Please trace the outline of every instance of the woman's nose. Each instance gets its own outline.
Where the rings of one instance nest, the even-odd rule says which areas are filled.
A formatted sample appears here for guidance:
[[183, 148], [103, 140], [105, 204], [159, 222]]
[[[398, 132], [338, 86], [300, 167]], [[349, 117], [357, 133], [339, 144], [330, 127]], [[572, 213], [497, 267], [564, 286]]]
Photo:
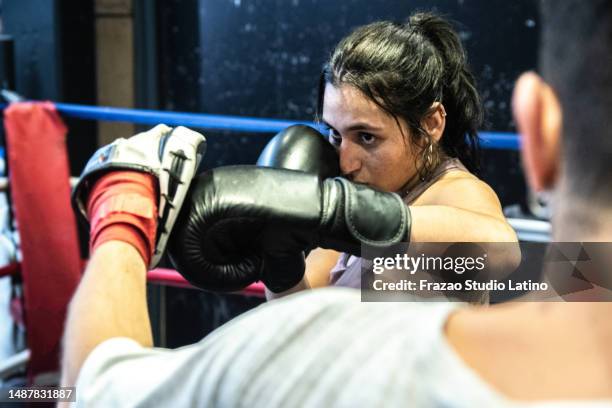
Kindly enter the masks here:
[[357, 172], [361, 169], [361, 160], [359, 151], [358, 146], [346, 139], [343, 139], [338, 149], [338, 152], [340, 160], [340, 167], [342, 174], [346, 177], [350, 179], [355, 176]]

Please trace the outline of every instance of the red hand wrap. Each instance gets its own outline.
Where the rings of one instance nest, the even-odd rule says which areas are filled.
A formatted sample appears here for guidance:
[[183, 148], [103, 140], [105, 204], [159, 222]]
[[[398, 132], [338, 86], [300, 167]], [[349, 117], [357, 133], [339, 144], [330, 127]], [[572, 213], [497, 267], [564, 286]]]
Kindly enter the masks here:
[[90, 221], [90, 249], [91, 253], [104, 242], [112, 240], [119, 240], [132, 245], [138, 250], [147, 266], [149, 265], [154, 250], [157, 224], [157, 187], [155, 177], [146, 173], [131, 171], [114, 171], [103, 176], [95, 183], [89, 195], [87, 206], [87, 210]]

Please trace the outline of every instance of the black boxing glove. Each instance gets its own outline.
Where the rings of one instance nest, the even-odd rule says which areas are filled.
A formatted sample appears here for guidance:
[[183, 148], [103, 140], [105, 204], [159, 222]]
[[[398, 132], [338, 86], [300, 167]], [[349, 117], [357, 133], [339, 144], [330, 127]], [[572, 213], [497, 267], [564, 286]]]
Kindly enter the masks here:
[[[261, 153], [257, 162], [258, 166], [301, 171], [318, 175], [320, 180], [340, 176], [339, 158], [336, 150], [323, 135], [311, 127], [303, 125], [294, 125], [285, 129], [272, 138]], [[305, 271], [305, 257], [312, 248], [301, 248], [298, 252], [285, 254], [279, 259], [272, 254], [264, 251], [262, 255], [263, 266], [261, 278], [266, 287], [276, 293], [290, 288], [301, 280]]]
[[[397, 194], [383, 192], [339, 178], [320, 180], [316, 175], [287, 170], [260, 168], [252, 166], [235, 166], [211, 170], [194, 179], [192, 189], [186, 201], [170, 241], [169, 254], [178, 271], [196, 286], [216, 290], [237, 290], [261, 278], [264, 272], [263, 253], [275, 259], [284, 259], [306, 248], [321, 247], [359, 255], [362, 243], [374, 246], [387, 246], [407, 241], [410, 235], [411, 219], [409, 209]], [[298, 282], [287, 282], [284, 287], [270, 288], [278, 291], [286, 290]]]
[[260, 155], [257, 161], [257, 166], [296, 170], [318, 175], [322, 179], [340, 176], [339, 157], [336, 150], [321, 133], [308, 126], [302, 125], [293, 125], [283, 130], [270, 140]]

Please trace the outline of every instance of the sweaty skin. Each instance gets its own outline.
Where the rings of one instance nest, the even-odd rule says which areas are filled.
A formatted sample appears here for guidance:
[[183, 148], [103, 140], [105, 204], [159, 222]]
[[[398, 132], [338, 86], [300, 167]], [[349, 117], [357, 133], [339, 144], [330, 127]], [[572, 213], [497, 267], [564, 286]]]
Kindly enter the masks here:
[[360, 91], [350, 85], [342, 85], [339, 89], [329, 83], [325, 89], [322, 121], [329, 127], [329, 140], [337, 148], [340, 159], [340, 167], [343, 175], [352, 181], [365, 184], [386, 191], [397, 191], [417, 174], [415, 159], [422, 149], [408, 142], [409, 129], [404, 120], [400, 118], [401, 129], [394, 118], [382, 110], [372, 101], [363, 96]]

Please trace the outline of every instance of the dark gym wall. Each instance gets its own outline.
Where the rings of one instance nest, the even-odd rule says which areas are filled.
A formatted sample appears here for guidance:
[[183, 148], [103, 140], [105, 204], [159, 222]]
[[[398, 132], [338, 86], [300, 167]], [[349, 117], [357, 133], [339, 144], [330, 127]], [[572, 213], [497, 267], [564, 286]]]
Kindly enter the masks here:
[[46, 98], [55, 100], [61, 96], [62, 81], [59, 39], [59, 27], [56, 23], [58, 16], [58, 11], [55, 1], [48, 1], [42, 0], [34, 1], [4, 0], [2, 4], [3, 28], [4, 33], [13, 36], [15, 42], [16, 90], [27, 98], [37, 99]]
[[[161, 108], [171, 110], [307, 120], [312, 119], [315, 105], [316, 87], [320, 67], [336, 43], [356, 26], [382, 19], [403, 20], [415, 10], [435, 10], [458, 22], [460, 35], [464, 41], [472, 68], [477, 78], [487, 115], [487, 123], [483, 130], [514, 131], [509, 102], [513, 82], [520, 72], [536, 67], [538, 28], [537, 4], [535, 0], [501, 1], [479, 0], [383, 1], [353, 0], [334, 1], [318, 0], [158, 0], [159, 12], [160, 95]], [[504, 205], [521, 201], [525, 192], [517, 153], [488, 151], [485, 156], [482, 177], [493, 185]], [[210, 149], [205, 161], [207, 167], [239, 163], [253, 163], [270, 135], [250, 135], [206, 132], [210, 140]]]
[[[95, 79], [93, 2], [80, 0], [3, 0], [0, 4], [0, 13], [2, 20], [2, 33], [14, 37], [15, 73], [15, 90], [28, 99], [47, 100], [95, 105]], [[93, 152], [96, 141], [96, 122], [72, 120], [68, 119], [68, 146], [71, 163], [71, 174], [77, 175]]]

